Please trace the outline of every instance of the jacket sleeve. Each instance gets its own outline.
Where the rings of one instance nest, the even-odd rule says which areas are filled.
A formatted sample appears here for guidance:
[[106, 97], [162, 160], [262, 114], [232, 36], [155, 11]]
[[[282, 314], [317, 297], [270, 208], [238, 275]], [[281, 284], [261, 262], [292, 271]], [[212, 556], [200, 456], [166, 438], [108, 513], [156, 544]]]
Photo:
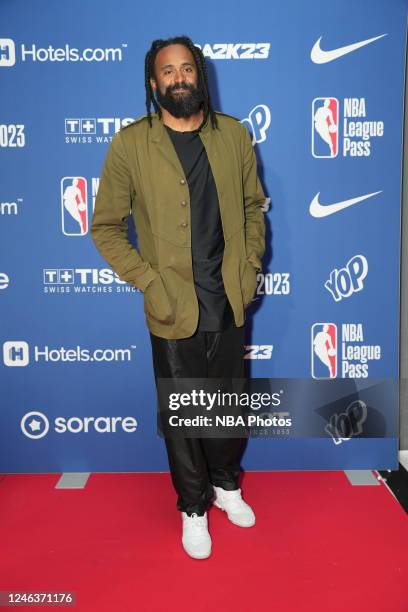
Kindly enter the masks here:
[[266, 198], [257, 173], [257, 161], [249, 132], [242, 123], [242, 132], [243, 178], [244, 209], [245, 215], [245, 234], [247, 259], [258, 271], [262, 271], [262, 262], [261, 260], [265, 250], [265, 226], [264, 213], [261, 208], [265, 202]]
[[121, 138], [120, 131], [113, 136], [106, 155], [100, 179], [90, 231], [94, 242], [99, 252], [121, 279], [133, 285], [143, 291], [158, 274], [148, 262], [144, 261], [137, 250], [130, 242], [128, 238], [128, 228], [126, 220], [131, 211], [131, 203], [132, 185], [126, 155]]

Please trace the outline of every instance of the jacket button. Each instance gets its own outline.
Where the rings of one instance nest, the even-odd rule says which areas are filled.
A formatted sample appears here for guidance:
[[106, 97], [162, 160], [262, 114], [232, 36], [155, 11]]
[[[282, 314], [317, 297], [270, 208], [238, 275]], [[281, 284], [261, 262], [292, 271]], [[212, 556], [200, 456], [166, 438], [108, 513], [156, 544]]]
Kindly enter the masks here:
[[180, 178], [180, 183], [184, 185], [186, 182], [184, 178], [182, 178], [181, 180]]
[[183, 206], [186, 206], [187, 204], [187, 202], [186, 201], [182, 201], [179, 203]]
[[183, 227], [187, 227], [188, 223], [186, 222], [182, 222], [181, 225]]

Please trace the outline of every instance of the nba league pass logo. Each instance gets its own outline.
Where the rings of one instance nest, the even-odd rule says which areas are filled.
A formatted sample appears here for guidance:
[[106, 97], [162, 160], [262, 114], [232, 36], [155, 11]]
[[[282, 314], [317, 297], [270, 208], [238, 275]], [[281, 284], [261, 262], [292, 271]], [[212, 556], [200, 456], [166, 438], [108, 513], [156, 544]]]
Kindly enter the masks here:
[[[381, 139], [384, 135], [384, 121], [376, 119], [372, 120], [367, 117], [367, 98], [344, 98], [341, 102], [342, 111], [340, 113], [340, 103], [338, 99], [333, 97], [318, 97], [313, 100], [312, 107], [312, 155], [316, 158], [334, 158], [340, 153], [344, 157], [369, 157], [372, 152], [372, 145], [375, 139]], [[340, 139], [340, 114], [342, 122], [342, 136]]]
[[62, 224], [62, 231], [64, 235], [71, 236], [82, 236], [87, 234], [89, 221], [88, 216], [88, 206], [87, 183], [85, 177], [64, 177], [61, 181], [61, 202]]
[[378, 344], [365, 344], [365, 330], [362, 323], [342, 323], [339, 327], [340, 335], [338, 339], [338, 326], [331, 322], [313, 323], [311, 330], [311, 373], [313, 378], [320, 379], [330, 379], [338, 376], [344, 378], [368, 378], [370, 363], [378, 363], [382, 357], [382, 347]]

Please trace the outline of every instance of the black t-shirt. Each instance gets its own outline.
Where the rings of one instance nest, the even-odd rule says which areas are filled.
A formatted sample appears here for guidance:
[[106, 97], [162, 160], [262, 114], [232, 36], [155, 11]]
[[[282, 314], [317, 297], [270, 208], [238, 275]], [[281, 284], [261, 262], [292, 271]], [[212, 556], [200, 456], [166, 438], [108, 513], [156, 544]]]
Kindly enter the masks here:
[[221, 273], [221, 268], [225, 244], [224, 240], [217, 192], [215, 183], [205, 148], [199, 135], [199, 130], [180, 132], [165, 125], [179, 158], [186, 177], [190, 193], [192, 256], [194, 280], [199, 306], [199, 312], [198, 331], [220, 331], [235, 325], [233, 312], [228, 299], [226, 295]]

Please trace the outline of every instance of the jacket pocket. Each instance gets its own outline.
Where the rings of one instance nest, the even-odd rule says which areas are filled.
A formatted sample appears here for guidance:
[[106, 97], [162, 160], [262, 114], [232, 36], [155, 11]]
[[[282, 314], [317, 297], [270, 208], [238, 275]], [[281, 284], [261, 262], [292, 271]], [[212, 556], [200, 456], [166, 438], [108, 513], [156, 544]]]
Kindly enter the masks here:
[[143, 293], [144, 297], [144, 312], [150, 317], [163, 324], [172, 324], [175, 320], [175, 313], [172, 307], [160, 274], [158, 274], [156, 278], [150, 283]]
[[241, 286], [242, 296], [244, 308], [248, 306], [252, 300], [257, 287], [257, 272], [255, 268], [247, 259], [242, 260], [241, 271]]

